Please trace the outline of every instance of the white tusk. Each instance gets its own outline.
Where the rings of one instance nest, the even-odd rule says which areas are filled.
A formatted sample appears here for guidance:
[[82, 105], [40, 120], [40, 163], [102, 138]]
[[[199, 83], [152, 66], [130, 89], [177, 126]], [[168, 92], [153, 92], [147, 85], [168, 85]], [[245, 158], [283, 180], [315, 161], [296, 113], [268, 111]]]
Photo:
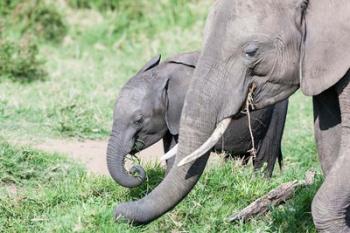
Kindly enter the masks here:
[[177, 166], [179, 167], [191, 162], [199, 158], [212, 148], [214, 147], [217, 142], [218, 142], [225, 132], [232, 120], [231, 118], [226, 118], [220, 122], [208, 140], [204, 143], [195, 151], [191, 154], [187, 156], [179, 162]]
[[163, 161], [165, 161], [176, 155], [178, 147], [178, 144], [175, 145], [175, 146], [164, 155], [162, 156], [160, 160]]

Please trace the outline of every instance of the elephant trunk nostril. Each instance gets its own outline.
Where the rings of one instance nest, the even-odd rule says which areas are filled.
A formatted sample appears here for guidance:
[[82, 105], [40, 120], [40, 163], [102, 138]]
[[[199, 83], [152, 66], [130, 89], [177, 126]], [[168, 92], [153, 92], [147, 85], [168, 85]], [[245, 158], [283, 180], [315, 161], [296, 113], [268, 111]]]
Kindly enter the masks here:
[[138, 165], [133, 165], [131, 169], [129, 171], [130, 174], [135, 177], [139, 178], [142, 183], [143, 183], [146, 178], [146, 173], [142, 166]]

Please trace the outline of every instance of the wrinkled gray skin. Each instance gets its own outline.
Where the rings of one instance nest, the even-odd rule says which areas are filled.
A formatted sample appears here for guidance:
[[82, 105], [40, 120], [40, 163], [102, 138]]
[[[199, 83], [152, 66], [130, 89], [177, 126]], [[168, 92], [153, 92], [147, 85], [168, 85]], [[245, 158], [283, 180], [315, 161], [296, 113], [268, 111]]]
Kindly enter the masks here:
[[[326, 176], [312, 203], [312, 215], [317, 229], [321, 232], [350, 232], [349, 214], [350, 194], [350, 89], [348, 84], [350, 77], [349, 71], [350, 63], [350, 0], [342, 0], [218, 0], [213, 7], [207, 21], [203, 49], [196, 68], [193, 79], [186, 97], [181, 120], [178, 152], [175, 163], [177, 163], [203, 144], [219, 122], [225, 118], [234, 116], [240, 111], [249, 87], [253, 82], [258, 86], [254, 94], [254, 104], [259, 109], [284, 99], [292, 94], [300, 87], [305, 94], [313, 97], [314, 101], [315, 129], [317, 146], [323, 170]], [[159, 186], [141, 200], [120, 204], [116, 210], [116, 216], [123, 217], [137, 224], [150, 222], [176, 206], [191, 190], [198, 180], [204, 170], [209, 154], [205, 155], [193, 163], [172, 169]]]
[[[178, 55], [160, 64], [160, 56], [152, 59], [123, 87], [117, 100], [114, 112], [114, 117], [112, 135], [108, 145], [108, 150], [107, 154], [109, 171], [114, 180], [122, 186], [130, 188], [140, 185], [145, 180], [145, 173], [142, 167], [134, 166], [129, 173], [124, 167], [125, 157], [129, 154], [134, 154], [163, 139], [165, 153], [177, 143], [181, 113], [183, 107], [185, 96], [189, 86], [195, 66], [198, 60], [199, 52], [192, 52]], [[263, 163], [267, 163], [266, 172], [271, 177], [276, 160], [282, 161], [281, 143], [288, 103], [287, 100], [272, 106], [251, 113], [253, 135], [257, 149], [257, 155], [254, 161], [254, 169], [262, 168]], [[248, 127], [248, 118], [244, 115], [231, 123], [222, 140], [213, 149], [219, 151], [223, 150], [234, 155], [240, 155], [246, 158], [250, 155], [247, 151], [252, 148], [251, 139]], [[175, 159], [167, 162], [167, 171], [168, 173]]]

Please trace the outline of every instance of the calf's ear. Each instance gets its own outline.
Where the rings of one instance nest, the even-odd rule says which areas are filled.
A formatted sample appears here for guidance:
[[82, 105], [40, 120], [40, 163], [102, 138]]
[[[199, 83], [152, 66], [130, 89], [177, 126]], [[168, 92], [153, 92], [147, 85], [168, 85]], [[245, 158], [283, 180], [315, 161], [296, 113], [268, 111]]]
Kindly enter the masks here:
[[159, 64], [161, 60], [161, 56], [159, 53], [159, 55], [154, 57], [148, 62], [144, 65], [138, 73], [139, 74], [147, 71], [159, 65]]
[[174, 84], [171, 80], [168, 80], [164, 90], [165, 93], [166, 105], [165, 120], [170, 133], [173, 135], [178, 135], [179, 133], [180, 122], [181, 114], [183, 106], [183, 102], [181, 101], [184, 97], [180, 96], [183, 91], [178, 89], [179, 85]]
[[301, 47], [301, 88], [305, 95], [317, 95], [329, 88], [339, 81], [346, 73], [349, 69], [350, 65], [350, 0], [338, 0], [334, 1], [326, 0], [304, 0], [307, 4], [303, 19], [304, 40]]

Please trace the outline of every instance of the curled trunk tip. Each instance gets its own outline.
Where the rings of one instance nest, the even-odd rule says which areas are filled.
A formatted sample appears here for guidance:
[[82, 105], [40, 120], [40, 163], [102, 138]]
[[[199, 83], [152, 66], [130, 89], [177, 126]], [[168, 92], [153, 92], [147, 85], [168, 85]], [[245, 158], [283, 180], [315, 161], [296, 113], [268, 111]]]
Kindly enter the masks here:
[[[107, 164], [109, 172], [114, 181], [124, 187], [128, 188], [132, 188], [136, 187], [140, 185], [145, 181], [146, 177], [146, 173], [142, 166], [138, 165], [133, 165], [129, 172], [125, 167], [125, 159], [129, 152], [121, 152], [121, 150], [116, 147], [117, 144], [112, 137], [108, 145], [107, 152]], [[136, 176], [133, 175], [136, 174]]]

